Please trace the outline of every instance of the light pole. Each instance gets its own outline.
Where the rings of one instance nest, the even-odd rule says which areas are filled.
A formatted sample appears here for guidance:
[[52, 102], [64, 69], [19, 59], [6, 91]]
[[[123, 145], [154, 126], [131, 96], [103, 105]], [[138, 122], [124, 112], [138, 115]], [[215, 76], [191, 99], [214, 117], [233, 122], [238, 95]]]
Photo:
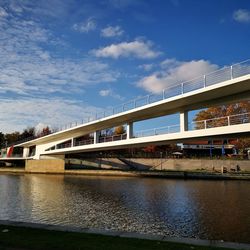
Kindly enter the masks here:
[[101, 168], [102, 162], [102, 152], [100, 152], [100, 157], [99, 168]]
[[161, 171], [162, 169], [162, 160], [163, 152], [160, 152], [161, 160]]

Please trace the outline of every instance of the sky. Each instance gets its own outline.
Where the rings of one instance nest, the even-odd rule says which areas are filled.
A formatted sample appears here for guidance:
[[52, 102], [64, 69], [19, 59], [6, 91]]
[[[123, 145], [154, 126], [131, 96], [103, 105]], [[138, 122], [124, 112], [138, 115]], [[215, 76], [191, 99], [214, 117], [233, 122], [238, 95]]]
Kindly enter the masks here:
[[17, 131], [21, 131], [27, 127], [48, 125], [52, 127], [60, 127], [68, 123], [81, 120], [95, 113], [151, 93], [158, 93], [164, 88], [231, 64], [250, 59], [249, 47], [250, 43], [250, 0], [211, 0], [207, 1], [193, 0], [124, 0], [0, 0], [0, 131], [5, 133]]

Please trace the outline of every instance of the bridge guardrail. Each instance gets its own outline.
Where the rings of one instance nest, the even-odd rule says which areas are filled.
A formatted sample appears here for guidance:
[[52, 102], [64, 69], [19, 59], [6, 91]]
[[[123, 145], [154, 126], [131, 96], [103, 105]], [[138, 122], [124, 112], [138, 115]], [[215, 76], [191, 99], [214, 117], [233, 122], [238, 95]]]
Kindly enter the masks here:
[[[169, 87], [162, 90], [161, 93], [151, 94], [131, 100], [125, 103], [98, 113], [94, 115], [84, 119], [81, 124], [87, 123], [93, 121], [101, 119], [112, 115], [117, 114], [140, 107], [153, 103], [166, 99], [173, 97], [180, 96], [186, 93], [207, 87], [225, 81], [246, 75], [250, 73], [250, 59], [249, 59], [242, 62], [226, 67], [217, 70], [209, 73], [181, 83], [171, 84]], [[74, 127], [73, 122], [65, 126], [66, 129]]]
[[[230, 126], [248, 123], [250, 123], [250, 111], [249, 113], [245, 113], [234, 115], [227, 116], [204, 120], [198, 121], [196, 121], [189, 123], [189, 130], [187, 131], [196, 130], [207, 129], [226, 126]], [[133, 138], [137, 138], [151, 136], [167, 134], [175, 133], [179, 133], [180, 131], [180, 126], [178, 123], [177, 125], [173, 125], [144, 130], [138, 132], [134, 134]], [[118, 141], [127, 139], [127, 135], [125, 132], [124, 134], [101, 137], [100, 136], [98, 144], [99, 143]], [[74, 143], [73, 147], [77, 146], [81, 146], [85, 145], [94, 144], [94, 139], [90, 139], [86, 140], [80, 141], [78, 143]], [[64, 143], [64, 144], [57, 146], [58, 147], [52, 150], [58, 149], [62, 149], [65, 148], [72, 147], [72, 143]]]
[[[199, 89], [205, 88], [212, 85], [225, 81], [246, 75], [250, 73], [250, 59], [249, 59], [242, 62], [226, 67], [217, 70], [190, 80], [176, 84], [172, 84], [167, 88], [163, 89], [161, 93], [157, 94], [150, 94], [146, 96], [137, 98], [129, 101], [121, 105], [105, 110], [106, 111], [96, 113], [95, 115], [84, 118], [81, 122], [77, 122], [66, 124], [56, 131], [57, 132], [65, 130], [72, 128], [81, 124], [86, 124], [95, 121], [117, 114], [156, 102], [173, 97], [180, 96], [186, 93]], [[39, 137], [32, 137], [16, 143], [17, 144], [38, 138]]]

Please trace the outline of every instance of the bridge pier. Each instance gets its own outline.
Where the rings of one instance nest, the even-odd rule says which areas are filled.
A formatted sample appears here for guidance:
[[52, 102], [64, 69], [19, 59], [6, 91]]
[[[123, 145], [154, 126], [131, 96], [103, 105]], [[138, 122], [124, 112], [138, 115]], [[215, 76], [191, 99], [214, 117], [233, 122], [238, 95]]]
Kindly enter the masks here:
[[99, 143], [100, 131], [95, 131], [94, 134], [94, 144], [95, 144]]
[[180, 114], [180, 132], [183, 132], [188, 131], [188, 111], [181, 111]]
[[127, 132], [126, 130], [127, 134], [127, 139], [129, 139], [133, 138], [133, 123], [131, 122], [127, 124]]
[[24, 147], [23, 150], [23, 157], [25, 158], [29, 156], [29, 151], [30, 151], [29, 147]]

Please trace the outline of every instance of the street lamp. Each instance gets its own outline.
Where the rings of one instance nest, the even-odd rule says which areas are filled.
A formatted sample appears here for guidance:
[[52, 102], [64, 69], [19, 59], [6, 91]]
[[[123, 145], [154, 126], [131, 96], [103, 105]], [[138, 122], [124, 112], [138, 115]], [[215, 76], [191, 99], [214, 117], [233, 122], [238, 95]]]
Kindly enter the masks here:
[[102, 162], [102, 152], [100, 152], [100, 159], [99, 164], [99, 168], [101, 168]]
[[160, 152], [161, 160], [161, 171], [162, 169], [162, 160], [163, 152]]

